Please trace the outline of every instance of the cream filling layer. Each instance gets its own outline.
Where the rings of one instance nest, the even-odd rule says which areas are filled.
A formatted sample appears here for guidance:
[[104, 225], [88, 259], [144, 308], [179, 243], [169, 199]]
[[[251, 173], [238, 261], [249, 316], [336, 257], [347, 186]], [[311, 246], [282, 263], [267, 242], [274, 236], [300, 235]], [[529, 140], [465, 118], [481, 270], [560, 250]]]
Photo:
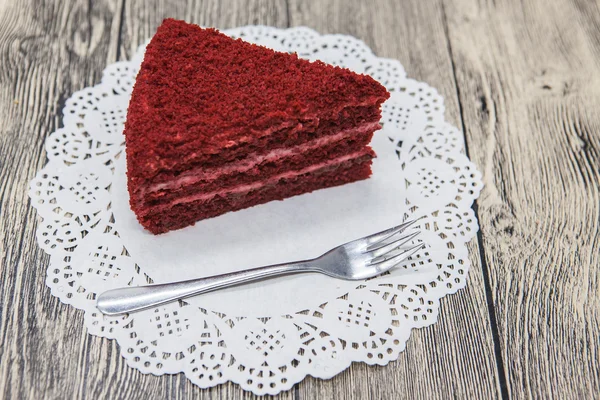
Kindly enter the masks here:
[[216, 179], [223, 175], [235, 173], [242, 173], [250, 170], [259, 164], [303, 153], [341, 140], [347, 136], [359, 133], [364, 133], [372, 130], [376, 130], [379, 126], [379, 122], [369, 122], [353, 128], [344, 130], [332, 135], [318, 138], [306, 143], [289, 148], [275, 149], [265, 154], [259, 154], [253, 153], [243, 160], [232, 163], [222, 166], [211, 168], [198, 167], [185, 172], [178, 176], [177, 178], [167, 182], [149, 185], [147, 192], [153, 192], [164, 190], [176, 189], [202, 181], [208, 181]]
[[316, 171], [320, 169], [341, 164], [345, 162], [365, 155], [365, 150], [349, 154], [327, 161], [309, 166], [299, 170], [286, 172], [273, 176], [266, 180], [242, 185], [232, 188], [218, 190], [207, 193], [199, 193], [182, 197], [171, 201], [165, 204], [159, 204], [151, 208], [155, 211], [168, 208], [179, 204], [192, 202], [200, 200], [208, 200], [216, 196], [225, 196], [233, 194], [248, 192], [266, 186], [274, 185], [282, 179], [287, 179]]

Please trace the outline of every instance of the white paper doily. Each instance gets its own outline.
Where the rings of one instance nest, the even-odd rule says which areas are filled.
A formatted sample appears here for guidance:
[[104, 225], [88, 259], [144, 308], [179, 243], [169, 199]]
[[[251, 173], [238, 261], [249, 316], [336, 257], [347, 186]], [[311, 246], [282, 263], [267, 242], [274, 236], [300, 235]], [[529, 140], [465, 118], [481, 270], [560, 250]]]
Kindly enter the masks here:
[[[397, 358], [413, 329], [435, 324], [441, 298], [465, 286], [469, 265], [466, 243], [476, 234], [478, 227], [471, 205], [482, 189], [481, 174], [465, 155], [462, 133], [444, 121], [443, 98], [427, 84], [408, 79], [400, 62], [376, 57], [363, 42], [345, 35], [321, 35], [305, 27], [283, 29], [255, 25], [223, 31], [227, 34], [281, 51], [297, 52], [301, 57], [320, 60], [373, 76], [390, 90], [391, 97], [383, 106], [383, 130], [376, 132], [373, 144], [378, 156], [374, 163], [374, 176], [369, 180], [270, 203], [198, 223], [195, 227], [156, 237], [145, 233], [131, 218], [124, 188], [124, 139], [122, 133], [129, 98], [143, 54], [143, 45], [130, 62], [119, 62], [106, 67], [101, 84], [76, 92], [67, 100], [63, 113], [63, 126], [45, 140], [49, 161], [30, 184], [30, 198], [43, 220], [36, 231], [39, 244], [51, 257], [46, 281], [53, 294], [63, 302], [85, 311], [85, 324], [91, 334], [116, 339], [128, 364], [144, 373], [159, 375], [183, 372], [196, 386], [210, 387], [230, 380], [257, 394], [274, 394], [288, 389], [308, 375], [330, 379], [355, 361], [384, 365]], [[391, 273], [365, 282], [338, 281], [314, 274], [278, 279], [202, 296], [166, 306], [119, 317], [105, 317], [95, 309], [95, 295], [112, 288], [200, 276], [312, 256], [345, 241], [397, 224], [406, 218], [418, 218], [426, 248]], [[313, 206], [337, 198], [338, 214], [326, 219], [328, 208]], [[265, 241], [279, 240], [272, 252], [262, 251]], [[224, 251], [208, 251], [217, 244], [226, 245]], [[289, 209], [302, 210], [301, 215], [290, 217]], [[366, 194], [364, 198], [352, 197], [358, 190]], [[215, 243], [201, 242], [216, 235]], [[163, 253], [152, 250], [163, 245]]]

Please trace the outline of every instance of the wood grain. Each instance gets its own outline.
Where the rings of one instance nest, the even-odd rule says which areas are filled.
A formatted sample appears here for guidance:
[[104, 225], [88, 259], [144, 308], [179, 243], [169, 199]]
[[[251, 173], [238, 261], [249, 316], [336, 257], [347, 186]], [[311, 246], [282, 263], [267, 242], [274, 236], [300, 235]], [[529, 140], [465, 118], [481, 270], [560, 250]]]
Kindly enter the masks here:
[[600, 44], [598, 40], [599, 8], [596, 2], [549, 2], [537, 0], [517, 4], [509, 1], [470, 1], [445, 3], [450, 41], [471, 158], [484, 170], [485, 189], [478, 203], [483, 245], [497, 318], [503, 359], [507, 370], [509, 394], [515, 398], [592, 398], [600, 395], [599, 345], [600, 341], [600, 257], [599, 244], [600, 208], [600, 117], [597, 111], [600, 98]]
[[0, 258], [0, 397], [17, 399], [56, 398], [81, 393], [89, 372], [82, 369], [90, 341], [84, 332], [75, 326], [83, 324], [83, 315], [71, 308], [65, 307], [52, 297], [44, 286], [45, 271], [49, 258], [35, 245], [34, 234], [38, 219], [27, 198], [28, 182], [45, 162], [43, 143], [45, 136], [59, 126], [60, 109], [67, 94], [92, 84], [100, 78], [101, 64], [115, 60], [116, 31], [112, 28], [119, 23], [116, 3], [100, 2], [90, 11], [87, 2], [64, 4], [0, 1]]
[[27, 183], [45, 163], [44, 138], [60, 125], [60, 109], [72, 92], [97, 82], [106, 64], [130, 57], [136, 47], [151, 35], [164, 17], [176, 17], [207, 26], [222, 28], [251, 24], [279, 26], [307, 25], [323, 33], [347, 33], [363, 39], [378, 55], [399, 59], [413, 78], [429, 82], [446, 98], [446, 118], [465, 131], [469, 154], [484, 172], [486, 186], [477, 207], [482, 232], [478, 243], [470, 243], [472, 270], [467, 288], [443, 301], [440, 321], [431, 328], [414, 331], [404, 353], [386, 368], [356, 364], [329, 382], [309, 378], [277, 398], [481, 398], [516, 397], [588, 398], [600, 394], [598, 345], [600, 338], [599, 250], [600, 198], [598, 95], [600, 91], [598, 27], [600, 12], [596, 3], [581, 1], [436, 0], [316, 1], [283, 0], [217, 1], [133, 0], [70, 1], [0, 0], [0, 398], [14, 399], [63, 398], [254, 398], [231, 383], [204, 391], [190, 384], [182, 374], [158, 377], [144, 375], [126, 366], [114, 341], [92, 337], [82, 330], [84, 315], [51, 296], [44, 283], [48, 258], [38, 249], [34, 235], [38, 219], [27, 198]]
[[[496, 371], [481, 274], [476, 251], [470, 288], [444, 304], [443, 320], [433, 328], [416, 332], [401, 360], [385, 368], [355, 365], [339, 377], [327, 382], [310, 379], [279, 398], [326, 398], [329, 393], [342, 398], [358, 393], [362, 397], [390, 398], [413, 397], [420, 394], [439, 397], [476, 395], [490, 397], [498, 394]], [[21, 209], [13, 214], [29, 213], [28, 227], [23, 221], [14, 227], [27, 230], [21, 239], [40, 260], [35, 260], [37, 281], [27, 286], [41, 306], [28, 305], [33, 309], [51, 306], [60, 319], [35, 317], [31, 322], [40, 325], [33, 331], [29, 329], [11, 333], [7, 342], [11, 344], [23, 339], [37, 342], [39, 354], [23, 356], [23, 363], [40, 360], [43, 368], [48, 365], [44, 363], [57, 349], [52, 345], [58, 338], [49, 331], [65, 336], [68, 331], [68, 340], [61, 339], [60, 360], [52, 367], [62, 371], [61, 376], [68, 384], [56, 386], [56, 379], [49, 371], [31, 372], [13, 365], [3, 369], [8, 397], [15, 396], [12, 387], [19, 389], [16, 398], [43, 392], [49, 397], [60, 397], [66, 393], [76, 392], [75, 397], [143, 398], [152, 397], [252, 397], [230, 383], [206, 392], [194, 387], [181, 375], [159, 378], [142, 375], [128, 368], [120, 357], [114, 342], [89, 336], [81, 331], [81, 314], [61, 305], [42, 289], [46, 260], [36, 247], [32, 234], [36, 219], [28, 208], [27, 199], [23, 193], [18, 199]], [[103, 57], [99, 60], [84, 60], [83, 70], [96, 76], [117, 54], [125, 59], [147, 38], [151, 36], [164, 17], [172, 16], [200, 24], [224, 28], [249, 24], [264, 24], [285, 27], [294, 19], [295, 24], [309, 24], [322, 31], [348, 33], [362, 38], [376, 49], [380, 46], [385, 56], [413, 60], [416, 67], [410, 68], [417, 78], [428, 80], [447, 90], [449, 109], [458, 109], [443, 29], [424, 39], [436, 42], [436, 50], [428, 55], [424, 50], [410, 55], [410, 40], [419, 40], [424, 30], [404, 39], [405, 46], [399, 49], [396, 41], [378, 39], [385, 34], [380, 24], [394, 22], [384, 17], [394, 2], [381, 2], [383, 10], [365, 23], [357, 25], [358, 21], [367, 15], [367, 9], [358, 3], [353, 19], [331, 19], [344, 7], [342, 3], [320, 4], [330, 12], [322, 13], [320, 8], [310, 8], [308, 3], [288, 5], [284, 2], [241, 2], [225, 6], [217, 2], [182, 6], [178, 3], [136, 1], [125, 3], [123, 12], [116, 6], [112, 14], [121, 27], [110, 27], [121, 36], [104, 38]], [[23, 187], [43, 162], [45, 155], [39, 151], [32, 159], [36, 163], [27, 176], [19, 178]], [[24, 375], [31, 382], [44, 382], [33, 392], [25, 386], [8, 380]], [[40, 99], [37, 106], [48, 118], [56, 115], [60, 104], [54, 104], [54, 110], [48, 108], [49, 104]], [[410, 13], [422, 13], [421, 18], [440, 17], [439, 6]], [[79, 74], [70, 81], [70, 87], [55, 91], [60, 96], [69, 96], [78, 83]], [[38, 137], [30, 139], [40, 148], [44, 135], [52, 131], [53, 125], [41, 130]], [[88, 51], [79, 47], [80, 43], [69, 42], [72, 36], [60, 39], [80, 52]], [[23, 309], [13, 307], [9, 312], [16, 322]], [[20, 31], [11, 31], [17, 38], [29, 35], [25, 25]], [[444, 66], [438, 70], [427, 67], [432, 59]], [[11, 264], [22, 265], [25, 254], [11, 260]], [[436, 354], [439, 363], [431, 363], [431, 354]], [[19, 9], [19, 16], [24, 19], [31, 18]], [[25, 283], [12, 281], [13, 286], [22, 287]], [[443, 349], [436, 349], [435, 343], [444, 343]], [[467, 326], [467, 330], [456, 330], [457, 326]], [[394, 34], [403, 37], [407, 33], [399, 31]], [[65, 5], [64, 13], [74, 8]], [[16, 164], [6, 167], [16, 171]], [[42, 58], [40, 68], [47, 67]], [[11, 245], [17, 246], [19, 242], [11, 240]], [[80, 87], [92, 83], [85, 80]], [[29, 86], [35, 86], [36, 82], [28, 82]], [[454, 379], [461, 375], [466, 379]]]

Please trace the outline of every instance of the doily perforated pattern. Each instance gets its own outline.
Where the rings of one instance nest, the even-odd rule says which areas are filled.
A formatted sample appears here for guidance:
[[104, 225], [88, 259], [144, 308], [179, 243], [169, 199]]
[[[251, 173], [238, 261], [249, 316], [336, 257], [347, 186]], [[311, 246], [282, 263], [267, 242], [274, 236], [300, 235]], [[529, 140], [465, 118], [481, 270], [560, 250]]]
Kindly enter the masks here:
[[356, 361], [382, 365], [396, 359], [405, 346], [412, 329], [431, 325], [437, 320], [440, 298], [465, 286], [469, 265], [466, 244], [478, 231], [477, 220], [470, 207], [481, 191], [481, 175], [465, 155], [462, 135], [457, 129], [445, 122], [443, 98], [427, 84], [408, 79], [399, 61], [376, 57], [364, 43], [352, 37], [340, 35], [322, 35], [303, 27], [284, 30], [259, 26], [231, 29], [224, 33], [282, 51], [291, 51], [311, 60], [317, 59], [371, 75], [387, 87], [392, 96], [383, 106], [384, 131], [395, 145], [399, 163], [406, 181], [409, 217], [421, 217], [418, 223], [426, 249], [405, 262], [400, 268], [426, 270], [419, 281], [403, 282], [401, 274], [362, 282], [343, 296], [329, 299], [325, 293], [321, 305], [313, 309], [289, 310], [289, 314], [268, 318], [250, 318], [203, 309], [181, 302], [125, 316], [109, 317], [100, 314], [95, 307], [96, 294], [114, 288], [153, 282], [123, 245], [111, 209], [111, 188], [115, 159], [124, 156], [124, 139], [122, 133], [129, 97], [144, 50], [142, 46], [131, 61], [115, 63], [107, 67], [100, 84], [74, 93], [67, 101], [63, 111], [64, 127], [51, 134], [45, 142], [49, 162], [30, 183], [30, 198], [42, 219], [37, 228], [38, 243], [51, 257], [46, 280], [52, 294], [65, 303], [85, 311], [85, 325], [91, 334], [118, 340], [122, 354], [130, 366], [155, 375], [182, 372], [199, 387], [210, 387], [230, 380], [257, 394], [274, 394], [290, 388], [309, 374], [321, 378], [331, 378]]

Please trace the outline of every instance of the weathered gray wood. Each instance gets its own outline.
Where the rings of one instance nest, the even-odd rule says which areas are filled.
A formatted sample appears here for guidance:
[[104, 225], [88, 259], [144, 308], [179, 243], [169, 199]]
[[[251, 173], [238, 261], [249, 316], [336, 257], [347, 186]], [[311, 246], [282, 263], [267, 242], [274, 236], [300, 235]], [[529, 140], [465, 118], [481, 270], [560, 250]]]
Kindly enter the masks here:
[[[29, 122], [37, 123], [44, 118], [50, 121], [37, 130], [37, 136], [26, 136], [29, 142], [12, 142], [26, 127], [16, 128], [2, 135], [3, 150], [9, 148], [3, 174], [20, 174], [11, 180], [23, 188], [1, 205], [12, 219], [2, 226], [8, 252], [2, 266], [16, 266], [15, 271], [3, 267], [7, 291], [3, 290], [2, 346], [10, 350], [2, 353], [3, 359], [17, 361], [3, 363], [0, 387], [4, 387], [4, 396], [17, 398], [60, 397], [72, 394], [76, 397], [142, 398], [153, 397], [252, 397], [231, 384], [204, 392], [189, 384], [183, 376], [163, 377], [144, 376], [127, 367], [119, 355], [114, 342], [89, 336], [81, 331], [81, 313], [60, 304], [44, 288], [43, 280], [47, 260], [36, 247], [33, 237], [36, 218], [29, 208], [25, 192], [26, 183], [44, 162], [41, 144], [44, 136], [56, 127], [61, 100], [52, 96], [66, 97], [75, 90], [93, 83], [106, 64], [120, 55], [125, 58], [146, 38], [150, 36], [164, 17], [173, 16], [201, 24], [223, 28], [258, 23], [287, 27], [293, 17], [324, 32], [345, 32], [363, 38], [382, 55], [416, 60], [408, 69], [415, 77], [428, 80], [449, 95], [449, 110], [458, 109], [443, 30], [425, 39], [434, 41], [436, 50], [428, 54], [419, 46], [409, 46], [410, 40], [418, 40], [419, 36], [407, 37], [402, 41], [382, 39], [386, 37], [406, 36], [404, 30], [381, 31], [381, 24], [390, 24], [390, 13], [398, 13], [392, 2], [382, 3], [382, 9], [366, 24], [355, 24], [368, 12], [360, 3], [352, 8], [361, 12], [350, 19], [343, 18], [326, 27], [327, 20], [338, 13], [321, 14], [309, 4], [292, 4], [293, 9], [267, 2], [224, 6], [214, 2], [203, 6], [136, 2], [125, 4], [121, 14], [121, 4], [96, 5], [109, 24], [103, 22], [107, 37], [82, 28], [80, 24], [89, 11], [74, 3], [46, 11], [50, 20], [55, 15], [73, 21], [63, 31], [58, 24], [48, 43], [79, 55], [78, 64], [68, 64], [68, 55], [51, 60], [35, 51], [28, 54], [40, 69], [39, 77], [23, 79], [18, 69], [6, 80], [20, 83], [24, 89], [39, 89], [39, 80], [46, 76], [48, 82], [65, 80], [64, 88], [41, 87], [46, 92], [31, 103], [42, 115]], [[444, 306], [442, 323], [430, 329], [416, 332], [401, 360], [385, 368], [355, 365], [339, 377], [327, 382], [309, 380], [279, 397], [324, 398], [330, 393], [340, 397], [399, 397], [497, 394], [497, 380], [481, 280], [475, 252], [471, 286]], [[13, 7], [2, 14], [3, 18], [22, 19], [22, 24], [6, 27], [7, 33], [19, 39], [29, 37], [35, 30], [35, 12]], [[409, 5], [402, 27], [414, 16], [441, 18], [434, 6], [420, 11], [417, 3]], [[10, 104], [2, 120], [14, 119], [25, 126], [25, 107], [12, 112]], [[28, 148], [38, 149], [25, 164], [30, 168], [19, 169], [16, 154], [24, 152]], [[444, 65], [439, 71], [428, 68], [432, 61]], [[3, 179], [3, 191], [13, 187], [10, 179]], [[334, 10], [344, 5], [332, 3], [321, 7]], [[32, 316], [23, 324], [23, 317], [34, 312]], [[445, 343], [442, 349], [436, 349], [435, 343]], [[94, 8], [92, 16], [101, 14]], [[431, 361], [432, 354], [436, 354], [436, 362]], [[462, 311], [450, 314], [449, 309]]]
[[[117, 38], [114, 26], [118, 24], [117, 4], [111, 1], [99, 2], [90, 13], [88, 2], [54, 4], [35, 1], [1, 1], [0, 7], [0, 277], [0, 397], [17, 399], [58, 398], [83, 393], [83, 382], [99, 377], [82, 369], [88, 355], [89, 337], [78, 327], [83, 323], [82, 314], [59, 303], [44, 286], [45, 270], [49, 258], [35, 245], [34, 234], [38, 220], [27, 199], [28, 182], [45, 162], [43, 143], [45, 136], [60, 125], [59, 112], [67, 94], [92, 84], [99, 79], [103, 64], [114, 61]], [[103, 366], [97, 371], [110, 370]], [[113, 345], [112, 360], [116, 357]], [[109, 357], [107, 363], [115, 365]]]
[[[82, 313], [64, 305], [50, 295], [44, 284], [47, 259], [34, 240], [37, 217], [27, 201], [27, 183], [45, 162], [43, 139], [60, 125], [60, 108], [72, 92], [98, 81], [105, 64], [130, 56], [137, 45], [150, 36], [163, 18], [172, 16], [208, 26], [223, 28], [249, 24], [307, 25], [325, 33], [349, 33], [366, 41], [378, 55], [401, 59], [410, 76], [435, 86], [446, 99], [447, 119], [466, 131], [470, 156], [484, 170], [486, 185], [478, 207], [483, 241], [471, 244], [472, 271], [467, 289], [444, 300], [439, 324], [414, 332], [401, 359], [383, 368], [356, 364], [332, 381], [308, 379], [280, 398], [371, 398], [500, 397], [505, 378], [512, 397], [583, 398], [600, 394], [598, 344], [600, 340], [599, 241], [600, 197], [598, 99], [600, 87], [598, 29], [600, 14], [596, 3], [580, 1], [543, 2], [449, 0], [427, 1], [268, 1], [130, 1], [118, 0], [53, 2], [0, 0], [0, 398], [252, 398], [231, 384], [203, 391], [188, 383], [183, 375], [157, 377], [144, 375], [127, 367], [113, 341], [93, 337], [82, 331]], [[493, 302], [488, 310], [486, 294]]]
[[486, 262], [489, 268], [493, 299], [498, 320], [501, 348], [507, 371], [509, 394], [515, 398], [590, 398], [600, 396], [600, 363], [598, 349], [600, 342], [600, 118], [598, 112], [600, 95], [599, 10], [597, 3], [583, 1], [563, 2], [536, 0], [517, 4], [509, 1], [445, 1], [449, 36], [471, 156], [484, 172], [485, 189], [479, 201], [479, 213]]
[[[62, 305], [45, 290], [43, 280], [47, 260], [35, 245], [33, 234], [37, 219], [29, 207], [24, 188], [27, 182], [44, 162], [41, 146], [44, 136], [56, 127], [61, 100], [77, 89], [94, 83], [102, 69], [118, 55], [125, 58], [154, 31], [163, 18], [172, 16], [201, 24], [223, 28], [257, 23], [286, 27], [290, 22], [307, 24], [325, 32], [344, 32], [363, 38], [382, 55], [413, 61], [414, 65], [406, 65], [414, 77], [428, 80], [450, 96], [448, 102], [450, 114], [458, 109], [443, 29], [422, 37], [435, 43], [433, 52], [425, 52], [420, 45], [408, 46], [411, 40], [419, 41], [417, 33], [407, 38], [406, 26], [410, 18], [441, 18], [435, 7], [419, 10], [417, 2], [406, 7], [410, 12], [395, 24], [391, 14], [399, 13], [391, 1], [381, 3], [382, 10], [358, 25], [358, 21], [368, 16], [367, 9], [358, 2], [344, 18], [332, 18], [339, 14], [331, 11], [345, 6], [341, 3], [321, 4], [328, 13], [309, 4], [292, 4], [289, 9], [285, 3], [259, 2], [224, 5], [214, 2], [202, 5], [158, 2], [150, 4], [139, 1], [125, 4], [121, 14], [122, 4], [95, 5], [92, 16], [103, 15], [105, 36], [78, 25], [90, 11], [75, 3], [49, 11], [48, 20], [53, 14], [72, 21], [63, 31], [58, 24], [47, 44], [79, 54], [78, 64], [68, 64], [68, 53], [53, 60], [42, 56], [37, 48], [28, 55], [40, 70], [36, 78], [24, 79], [17, 68], [7, 80], [16, 82], [26, 89], [37, 89], [48, 93], [31, 103], [41, 114], [30, 122], [37, 123], [42, 119], [52, 120], [36, 130], [37, 136], [25, 135], [26, 143], [13, 140], [28, 128], [17, 127], [2, 135], [3, 145], [11, 151], [3, 170], [5, 174], [21, 174], [13, 179], [21, 188], [16, 197], [3, 197], [15, 203], [2, 204], [11, 219], [2, 231], [9, 251], [22, 249], [3, 262], [3, 266], [15, 265], [20, 274], [14, 277], [8, 272], [4, 281], [13, 290], [3, 290], [7, 306], [16, 300], [21, 306], [3, 307], [3, 345], [10, 349], [2, 359], [16, 358], [19, 362], [3, 364], [0, 384], [8, 397], [35, 397], [42, 392], [48, 397], [62, 397], [72, 392], [77, 397], [141, 398], [154, 397], [251, 397], [231, 383], [208, 391], [198, 390], [182, 376], [164, 377], [144, 376], [124, 365], [114, 342], [89, 336], [81, 331], [81, 313]], [[326, 398], [328, 393], [344, 398], [353, 393], [361, 397], [411, 397], [418, 395], [445, 397], [453, 394], [490, 396], [497, 393], [497, 379], [477, 252], [473, 252], [474, 269], [469, 289], [445, 302], [442, 322], [431, 329], [416, 332], [401, 360], [385, 368], [377, 368], [356, 364], [338, 378], [325, 382], [311, 379], [279, 397]], [[30, 36], [36, 29], [34, 12], [12, 7], [3, 17], [23, 20], [16, 26], [6, 26], [6, 32], [19, 40]], [[12, 92], [7, 91], [3, 105], [9, 104], [2, 118], [25, 124], [25, 108], [10, 107]], [[17, 168], [19, 161], [13, 155], [28, 148], [37, 148], [24, 168]], [[44, 77], [50, 82], [65, 80], [64, 86], [58, 88], [38, 86]], [[15, 330], [23, 315], [36, 312], [20, 330]], [[438, 70], [428, 68], [432, 61], [444, 66]], [[3, 190], [9, 190], [10, 179], [3, 179]], [[395, 27], [389, 31], [381, 30], [383, 23]], [[440, 350], [433, 350], [436, 343], [445, 343]], [[405, 37], [400, 42], [384, 38]], [[430, 361], [435, 351], [439, 363]], [[25, 343], [25, 352], [18, 350]], [[88, 46], [92, 38], [98, 41]], [[54, 315], [46, 316], [50, 308]], [[468, 330], [456, 329], [468, 325]], [[15, 289], [26, 292], [14, 294]], [[86, 33], [89, 41], [81, 38]], [[455, 379], [462, 374], [465, 379]]]

